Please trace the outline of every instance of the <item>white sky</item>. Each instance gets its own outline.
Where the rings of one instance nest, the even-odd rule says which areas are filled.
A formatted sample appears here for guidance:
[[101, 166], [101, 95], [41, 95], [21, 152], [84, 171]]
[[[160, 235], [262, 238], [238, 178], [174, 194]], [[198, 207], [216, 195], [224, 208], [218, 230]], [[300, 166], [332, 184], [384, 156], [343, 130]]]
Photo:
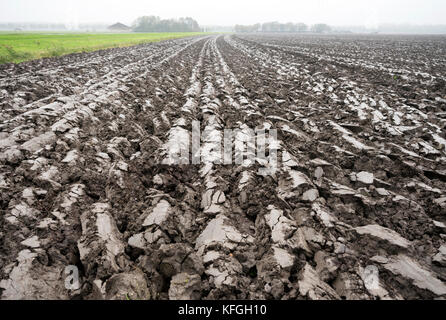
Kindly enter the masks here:
[[304, 22], [309, 24], [322, 22], [334, 25], [363, 25], [372, 26], [383, 23], [446, 24], [446, 0], [223, 0], [219, 1], [213, 0], [0, 0], [0, 22], [52, 22], [71, 23], [114, 22], [118, 21], [129, 24], [142, 15], [156, 15], [166, 18], [189, 16], [195, 19], [202, 25], [219, 25], [252, 24], [258, 22], [276, 21], [283, 22]]

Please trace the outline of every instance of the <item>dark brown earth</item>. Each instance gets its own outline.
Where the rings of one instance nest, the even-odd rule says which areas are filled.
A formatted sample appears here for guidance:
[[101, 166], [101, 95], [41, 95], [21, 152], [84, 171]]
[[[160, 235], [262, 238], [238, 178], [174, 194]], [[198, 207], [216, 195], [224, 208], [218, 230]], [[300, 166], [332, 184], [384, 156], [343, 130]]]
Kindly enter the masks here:
[[[329, 36], [227, 35], [191, 38], [10, 65], [0, 66], [0, 297], [4, 299], [446, 299], [446, 37], [418, 36]], [[190, 138], [191, 121], [200, 121], [202, 132], [211, 131], [214, 137], [202, 135], [201, 146], [210, 149], [222, 138], [224, 129], [270, 128], [278, 130], [279, 164], [277, 173], [266, 176], [257, 174], [264, 164], [259, 160], [241, 165], [216, 165], [207, 160], [197, 165], [170, 165], [167, 153]], [[72, 291], [65, 287], [66, 266], [78, 267], [81, 287]], [[370, 285], [366, 270], [376, 268], [379, 282]], [[243, 140], [240, 136], [234, 136], [234, 144]]]

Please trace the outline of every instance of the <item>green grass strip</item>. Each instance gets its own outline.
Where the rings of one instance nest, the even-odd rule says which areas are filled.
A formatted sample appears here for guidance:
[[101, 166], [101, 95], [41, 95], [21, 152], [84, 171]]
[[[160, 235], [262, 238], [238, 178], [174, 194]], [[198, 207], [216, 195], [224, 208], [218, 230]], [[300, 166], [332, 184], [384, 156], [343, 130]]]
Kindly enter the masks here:
[[0, 64], [9, 63], [9, 62], [16, 63], [43, 58], [60, 56], [72, 53], [88, 52], [110, 48], [131, 46], [140, 44], [199, 35], [204, 33], [133, 33], [111, 34], [105, 33], [99, 34], [83, 33], [0, 33]]

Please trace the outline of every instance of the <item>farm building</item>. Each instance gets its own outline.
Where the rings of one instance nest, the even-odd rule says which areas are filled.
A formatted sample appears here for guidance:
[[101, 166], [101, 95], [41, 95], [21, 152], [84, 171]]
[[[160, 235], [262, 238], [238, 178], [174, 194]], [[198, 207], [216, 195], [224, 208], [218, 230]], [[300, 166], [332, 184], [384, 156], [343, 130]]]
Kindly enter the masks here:
[[118, 22], [118, 23], [112, 25], [107, 28], [109, 31], [116, 32], [128, 32], [132, 30], [132, 28], [127, 26], [123, 24]]

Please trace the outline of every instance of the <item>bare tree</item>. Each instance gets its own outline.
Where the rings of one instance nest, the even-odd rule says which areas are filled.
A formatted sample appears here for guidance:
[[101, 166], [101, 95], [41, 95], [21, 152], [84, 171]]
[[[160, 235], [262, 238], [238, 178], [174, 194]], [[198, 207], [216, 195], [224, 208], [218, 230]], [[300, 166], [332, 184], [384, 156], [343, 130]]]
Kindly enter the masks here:
[[156, 16], [144, 16], [137, 19], [133, 25], [133, 31], [138, 32], [199, 32], [201, 29], [197, 22], [193, 19], [189, 17], [176, 19], [165, 19], [163, 20]]
[[289, 22], [285, 24], [282, 24], [278, 22], [267, 22], [267, 23], [251, 25], [235, 25], [235, 32], [261, 32], [265, 33], [272, 32], [279, 32], [283, 33], [285, 32], [289, 33], [300, 32], [306, 32], [308, 29], [307, 25], [303, 23], [299, 23], [295, 24], [296, 23]]
[[297, 28], [297, 32], [304, 32], [308, 31], [308, 26], [306, 24], [302, 23], [297, 23], [296, 28]]
[[326, 24], [316, 24], [312, 26], [311, 31], [315, 33], [324, 33], [329, 32], [331, 31], [331, 27]]

